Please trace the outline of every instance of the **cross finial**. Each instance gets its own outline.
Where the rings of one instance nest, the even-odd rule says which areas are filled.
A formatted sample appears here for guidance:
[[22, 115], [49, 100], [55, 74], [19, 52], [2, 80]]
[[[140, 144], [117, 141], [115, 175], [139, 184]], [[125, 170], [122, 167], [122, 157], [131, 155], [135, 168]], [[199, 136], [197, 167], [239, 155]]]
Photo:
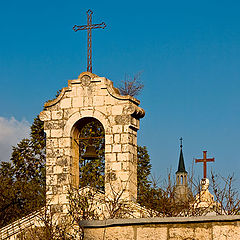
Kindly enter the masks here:
[[180, 141], [180, 148], [184, 147], [182, 146], [183, 138], [181, 136]]
[[213, 162], [216, 160], [213, 158], [208, 158], [207, 160], [207, 151], [203, 151], [203, 159], [195, 159], [195, 163], [202, 162], [203, 162], [203, 173], [205, 179], [207, 175], [207, 162]]
[[92, 72], [92, 29], [102, 28], [103, 30], [106, 26], [107, 25], [103, 22], [99, 24], [92, 24], [92, 16], [93, 12], [89, 9], [86, 13], [87, 13], [87, 25], [82, 25], [80, 26], [74, 25], [73, 29], [76, 33], [79, 30], [87, 30], [88, 34], [88, 38], [87, 49], [88, 53], [87, 60], [87, 70], [88, 72]]

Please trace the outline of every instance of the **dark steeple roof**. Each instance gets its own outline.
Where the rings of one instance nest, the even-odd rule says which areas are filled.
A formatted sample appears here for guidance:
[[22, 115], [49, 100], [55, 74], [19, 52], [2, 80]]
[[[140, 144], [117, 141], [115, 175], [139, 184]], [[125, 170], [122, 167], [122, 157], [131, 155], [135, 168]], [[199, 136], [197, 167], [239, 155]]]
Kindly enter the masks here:
[[182, 138], [180, 138], [181, 143], [180, 147], [181, 149], [180, 150], [180, 154], [178, 167], [178, 171], [175, 173], [187, 173], [187, 171], [185, 169], [184, 159], [182, 149]]

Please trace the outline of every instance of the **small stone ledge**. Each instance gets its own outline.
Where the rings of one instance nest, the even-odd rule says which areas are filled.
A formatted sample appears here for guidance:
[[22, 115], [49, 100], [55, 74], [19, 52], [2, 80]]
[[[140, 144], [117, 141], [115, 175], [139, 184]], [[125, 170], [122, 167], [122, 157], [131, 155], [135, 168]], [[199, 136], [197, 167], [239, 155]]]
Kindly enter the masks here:
[[81, 225], [85, 228], [100, 228], [118, 226], [140, 225], [161, 224], [177, 224], [175, 223], [183, 224], [198, 223], [219, 222], [234, 222], [239, 221], [240, 223], [240, 216], [226, 216], [220, 215], [218, 216], [211, 216], [189, 217], [168, 217], [162, 218], [158, 217], [152, 218], [146, 218], [124, 219], [115, 219], [101, 220], [85, 221], [81, 221]]

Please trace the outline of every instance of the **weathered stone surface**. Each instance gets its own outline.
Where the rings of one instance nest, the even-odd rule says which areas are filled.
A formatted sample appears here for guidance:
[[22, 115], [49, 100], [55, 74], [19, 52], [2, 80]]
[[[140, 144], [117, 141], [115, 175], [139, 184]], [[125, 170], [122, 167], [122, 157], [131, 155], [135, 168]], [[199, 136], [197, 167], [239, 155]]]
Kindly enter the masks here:
[[55, 120], [62, 119], [63, 115], [63, 111], [61, 110], [59, 111], [52, 111], [52, 119]]
[[137, 227], [137, 240], [157, 240], [166, 240], [167, 238], [167, 227], [158, 227], [160, 228], [152, 227]]
[[223, 226], [221, 223], [220, 225], [216, 226], [213, 227], [213, 240], [235, 240], [240, 239], [240, 228], [239, 224], [237, 227], [235, 224], [235, 226], [231, 224]]
[[182, 217], [174, 218], [170, 217], [166, 218], [150, 218], [128, 219], [111, 219], [104, 221], [88, 221], [83, 224], [85, 231], [85, 239], [106, 239], [103, 237], [109, 236], [113, 239], [126, 240], [124, 239], [145, 240], [210, 240], [236, 240], [240, 239], [240, 216], [215, 216], [211, 217]]
[[136, 127], [139, 122], [139, 117], [144, 111], [138, 107], [139, 101], [132, 97], [119, 95], [119, 91], [113, 87], [112, 82], [105, 78], [101, 78], [91, 73], [86, 72], [81, 74], [78, 79], [68, 81], [68, 87], [63, 88], [60, 94], [56, 99], [45, 104], [45, 110], [40, 114], [41, 118], [44, 122], [44, 128], [47, 135], [46, 155], [48, 164], [46, 176], [48, 184], [51, 190], [47, 192], [49, 199], [54, 198], [54, 203], [63, 204], [67, 201], [63, 200], [68, 194], [61, 192], [68, 187], [71, 182], [73, 186], [78, 187], [78, 174], [79, 148], [75, 141], [82, 126], [80, 122], [87, 118], [95, 118], [102, 124], [105, 131], [105, 164], [106, 178], [111, 185], [106, 186], [105, 191], [107, 196], [111, 195], [113, 191], [118, 192], [123, 190], [123, 183], [125, 184], [123, 197], [127, 200], [131, 200], [136, 201], [137, 193], [136, 161], [137, 157], [137, 140]]

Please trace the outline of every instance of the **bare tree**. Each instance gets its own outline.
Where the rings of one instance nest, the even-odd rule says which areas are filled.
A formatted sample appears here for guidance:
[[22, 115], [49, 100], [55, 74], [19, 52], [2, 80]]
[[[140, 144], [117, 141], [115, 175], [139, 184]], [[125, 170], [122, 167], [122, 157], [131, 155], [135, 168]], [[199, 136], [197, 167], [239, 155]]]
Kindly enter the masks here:
[[126, 73], [125, 78], [121, 83], [119, 87], [118, 87], [121, 94], [123, 95], [127, 95], [134, 96], [139, 95], [142, 90], [144, 86], [141, 80], [140, 81], [141, 75], [143, 73], [139, 72], [132, 76], [127, 74]]
[[212, 187], [217, 202], [219, 202], [220, 206], [221, 206], [217, 213], [219, 214], [228, 215], [236, 215], [240, 214], [240, 198], [238, 189], [234, 186], [234, 176], [233, 174], [226, 177], [224, 177], [220, 175], [215, 175], [211, 172]]

